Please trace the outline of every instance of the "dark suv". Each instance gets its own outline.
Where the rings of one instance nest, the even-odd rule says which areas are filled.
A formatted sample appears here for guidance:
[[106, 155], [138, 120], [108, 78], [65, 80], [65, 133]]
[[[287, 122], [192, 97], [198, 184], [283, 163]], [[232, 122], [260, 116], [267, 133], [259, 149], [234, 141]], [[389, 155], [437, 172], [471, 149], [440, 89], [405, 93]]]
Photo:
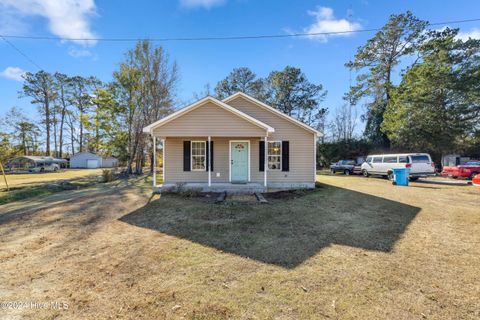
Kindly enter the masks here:
[[354, 160], [341, 160], [336, 163], [331, 164], [330, 169], [333, 174], [340, 172], [344, 173], [346, 175], [357, 174], [361, 174], [361, 165], [359, 164]]

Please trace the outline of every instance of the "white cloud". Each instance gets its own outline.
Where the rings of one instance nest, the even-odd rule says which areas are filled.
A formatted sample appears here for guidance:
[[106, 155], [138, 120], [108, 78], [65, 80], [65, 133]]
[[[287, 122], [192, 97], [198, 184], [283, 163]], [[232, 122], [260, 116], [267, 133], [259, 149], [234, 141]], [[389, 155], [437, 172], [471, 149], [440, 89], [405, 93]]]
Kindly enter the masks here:
[[[96, 15], [94, 0], [0, 0], [0, 11], [7, 10], [15, 15], [16, 20], [23, 16], [40, 16], [48, 19], [48, 27], [51, 33], [59, 37], [68, 38], [94, 38], [95, 34], [91, 31], [90, 18]], [[95, 45], [96, 41], [81, 41], [74, 42], [87, 46]]]
[[321, 41], [322, 42], [327, 42], [329, 37], [342, 36], [350, 36], [352, 33], [338, 33], [336, 32], [355, 31], [361, 29], [361, 24], [356, 22], [352, 22], [345, 19], [336, 19], [333, 12], [333, 9], [328, 7], [317, 7], [316, 10], [312, 10], [308, 11], [308, 15], [315, 17], [315, 22], [303, 30], [304, 33], [333, 33], [329, 34], [316, 35], [308, 36], [308, 38]]
[[92, 52], [86, 49], [79, 49], [72, 47], [70, 47], [68, 51], [68, 54], [73, 57], [77, 58], [86, 57], [90, 57], [93, 55]]
[[0, 76], [1, 76], [8, 79], [18, 81], [23, 81], [23, 77], [22, 76], [27, 72], [22, 69], [18, 67], [7, 67], [6, 69], [1, 72], [0, 71]]
[[460, 31], [457, 36], [457, 38], [461, 40], [466, 41], [470, 38], [475, 39], [480, 39], [480, 28], [474, 28], [469, 31], [465, 32]]
[[224, 4], [226, 0], [180, 0], [180, 5], [183, 7], [187, 8], [191, 8], [202, 7], [208, 9], [212, 7], [217, 6]]
[[93, 61], [98, 61], [99, 57], [98, 54], [84, 48], [78, 48], [71, 46], [70, 48], [69, 46], [68, 53], [69, 55], [75, 58], [89, 58]]

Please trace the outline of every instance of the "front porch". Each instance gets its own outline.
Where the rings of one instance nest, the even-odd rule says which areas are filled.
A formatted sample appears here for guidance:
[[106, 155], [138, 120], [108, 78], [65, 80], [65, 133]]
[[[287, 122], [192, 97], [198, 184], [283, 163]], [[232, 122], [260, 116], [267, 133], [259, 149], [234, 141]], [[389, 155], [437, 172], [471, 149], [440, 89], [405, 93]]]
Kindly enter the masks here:
[[[157, 136], [153, 136], [154, 167], [156, 168], [153, 179], [153, 188], [156, 193], [165, 190], [177, 191], [183, 189], [194, 189], [204, 192], [217, 192], [226, 191], [230, 193], [244, 193], [265, 192], [267, 188], [267, 172], [264, 168], [268, 167], [266, 152], [263, 143], [269, 138], [265, 137], [230, 137], [194, 136], [185, 137]], [[162, 173], [162, 179], [157, 179], [157, 169]], [[157, 149], [160, 150], [161, 156], [157, 160]], [[162, 163], [157, 167], [157, 161]]]

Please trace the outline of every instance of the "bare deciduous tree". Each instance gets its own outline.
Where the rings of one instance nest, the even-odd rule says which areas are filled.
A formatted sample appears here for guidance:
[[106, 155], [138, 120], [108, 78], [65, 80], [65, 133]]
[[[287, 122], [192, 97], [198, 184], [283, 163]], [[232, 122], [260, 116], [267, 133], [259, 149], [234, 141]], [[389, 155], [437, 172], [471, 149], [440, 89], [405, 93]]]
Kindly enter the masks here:
[[330, 126], [332, 138], [333, 141], [340, 141], [349, 142], [354, 138], [354, 134], [357, 123], [358, 118], [357, 113], [357, 109], [349, 104], [344, 104], [337, 108], [335, 113], [334, 118]]

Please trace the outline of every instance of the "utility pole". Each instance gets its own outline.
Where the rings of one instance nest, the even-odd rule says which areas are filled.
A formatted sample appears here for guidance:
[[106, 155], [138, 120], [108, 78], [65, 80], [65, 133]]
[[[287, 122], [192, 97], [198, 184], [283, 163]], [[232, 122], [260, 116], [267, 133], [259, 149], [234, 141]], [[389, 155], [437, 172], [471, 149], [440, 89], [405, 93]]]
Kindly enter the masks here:
[[0, 161], [0, 168], [3, 175], [4, 179], [7, 189], [7, 191], [9, 191], [9, 187], [6, 176], [2, 163]]

